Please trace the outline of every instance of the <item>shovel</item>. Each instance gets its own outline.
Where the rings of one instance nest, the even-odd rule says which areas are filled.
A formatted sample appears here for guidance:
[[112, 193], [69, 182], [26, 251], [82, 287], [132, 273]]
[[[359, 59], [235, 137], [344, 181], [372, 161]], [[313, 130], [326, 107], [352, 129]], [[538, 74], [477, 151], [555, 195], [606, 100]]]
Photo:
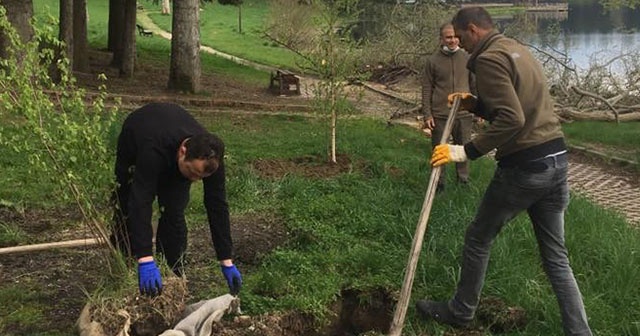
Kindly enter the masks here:
[[[415, 234], [413, 238], [411, 252], [404, 277], [403, 284], [390, 329], [389, 336], [400, 336], [402, 331], [412, 288], [416, 268], [423, 242], [424, 234], [426, 230], [431, 208], [435, 195], [437, 184], [441, 174], [442, 166], [432, 168], [429, 182]], [[443, 144], [447, 143], [451, 130], [461, 102], [460, 96], [456, 96], [454, 100], [440, 140], [438, 144]]]

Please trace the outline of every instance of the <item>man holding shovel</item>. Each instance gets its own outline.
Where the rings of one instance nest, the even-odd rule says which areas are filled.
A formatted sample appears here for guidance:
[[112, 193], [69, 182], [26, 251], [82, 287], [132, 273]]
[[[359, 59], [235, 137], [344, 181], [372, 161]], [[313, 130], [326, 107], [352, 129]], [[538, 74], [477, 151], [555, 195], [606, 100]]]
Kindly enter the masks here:
[[160, 212], [156, 236], [156, 251], [164, 255], [168, 264], [177, 275], [181, 275], [183, 258], [187, 245], [187, 229], [184, 212], [189, 200], [191, 182], [202, 180], [204, 188], [204, 200], [214, 247], [224, 276], [233, 295], [238, 294], [242, 281], [241, 275], [232, 261], [232, 243], [225, 185], [224, 146], [222, 140], [209, 132], [186, 111], [178, 105], [166, 103], [151, 103], [132, 112], [124, 122], [118, 139], [115, 171], [117, 186], [114, 196], [115, 210], [114, 217], [115, 225], [111, 238], [113, 244], [129, 255], [133, 255], [138, 261], [139, 288], [141, 293], [152, 296], [160, 294], [162, 289], [161, 275], [153, 256], [152, 205], [157, 196]]
[[467, 68], [476, 75], [477, 97], [467, 93], [453, 93], [449, 99], [460, 97], [463, 108], [489, 121], [490, 125], [473, 140], [463, 145], [437, 145], [430, 160], [433, 166], [476, 159], [496, 148], [497, 170], [485, 193], [474, 219], [467, 228], [462, 255], [462, 268], [456, 292], [451, 300], [443, 302], [420, 300], [416, 306], [420, 316], [453, 326], [466, 326], [471, 322], [477, 309], [487, 267], [491, 245], [503, 226], [522, 211], [527, 211], [533, 225], [544, 269], [555, 293], [560, 309], [565, 335], [592, 335], [587, 319], [580, 291], [570, 266], [564, 241], [564, 213], [569, 201], [567, 178], [568, 163], [563, 133], [553, 110], [553, 105], [541, 66], [526, 47], [496, 31], [490, 16], [482, 7], [470, 7], [459, 10], [452, 20], [456, 34], [461, 40], [461, 46], [471, 53]]

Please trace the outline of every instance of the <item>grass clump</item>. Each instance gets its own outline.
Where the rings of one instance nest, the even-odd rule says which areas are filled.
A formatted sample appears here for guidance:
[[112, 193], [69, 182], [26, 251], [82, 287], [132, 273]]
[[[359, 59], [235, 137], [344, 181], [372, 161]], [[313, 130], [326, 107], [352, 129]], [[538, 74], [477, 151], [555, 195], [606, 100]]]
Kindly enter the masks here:
[[563, 124], [563, 130], [567, 137], [570, 144], [592, 149], [607, 155], [614, 156], [631, 161], [640, 162], [640, 123], [636, 122], [627, 122], [621, 123], [598, 121], [581, 121], [571, 123]]
[[0, 223], [0, 247], [7, 246], [12, 246], [20, 244], [26, 240], [26, 233], [20, 228], [10, 223]]

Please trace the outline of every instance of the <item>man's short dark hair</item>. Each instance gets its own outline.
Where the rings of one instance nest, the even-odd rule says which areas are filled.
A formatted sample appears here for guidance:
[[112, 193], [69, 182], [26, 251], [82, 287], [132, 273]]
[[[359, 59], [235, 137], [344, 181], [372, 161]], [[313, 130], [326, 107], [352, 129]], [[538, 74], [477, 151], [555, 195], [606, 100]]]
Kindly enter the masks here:
[[491, 17], [489, 13], [482, 7], [466, 7], [459, 10], [454, 16], [451, 22], [456, 30], [467, 30], [469, 24], [473, 24], [483, 29], [493, 29], [494, 25]]
[[224, 144], [222, 140], [214, 134], [208, 133], [201, 134], [197, 134], [189, 138], [189, 140], [184, 144], [186, 149], [185, 160], [201, 159], [210, 160], [216, 158], [219, 162], [224, 154]]
[[450, 28], [452, 29], [454, 28], [451, 22], [446, 22], [440, 26], [440, 31], [439, 29], [440, 35], [441, 38], [443, 34], [443, 32], [446, 28]]

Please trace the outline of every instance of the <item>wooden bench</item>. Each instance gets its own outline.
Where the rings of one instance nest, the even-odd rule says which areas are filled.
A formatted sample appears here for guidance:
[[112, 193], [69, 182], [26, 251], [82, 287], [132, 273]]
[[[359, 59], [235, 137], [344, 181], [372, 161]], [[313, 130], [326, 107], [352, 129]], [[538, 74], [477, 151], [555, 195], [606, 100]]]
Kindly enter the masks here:
[[269, 88], [274, 94], [283, 95], [300, 95], [300, 80], [298, 76], [293, 73], [289, 71], [283, 70], [278, 70], [274, 73], [271, 73], [270, 83]]
[[136, 24], [137, 30], [138, 28], [139, 35], [147, 37], [149, 37], [153, 35], [153, 32], [149, 30], [145, 29], [145, 28], [138, 24]]

